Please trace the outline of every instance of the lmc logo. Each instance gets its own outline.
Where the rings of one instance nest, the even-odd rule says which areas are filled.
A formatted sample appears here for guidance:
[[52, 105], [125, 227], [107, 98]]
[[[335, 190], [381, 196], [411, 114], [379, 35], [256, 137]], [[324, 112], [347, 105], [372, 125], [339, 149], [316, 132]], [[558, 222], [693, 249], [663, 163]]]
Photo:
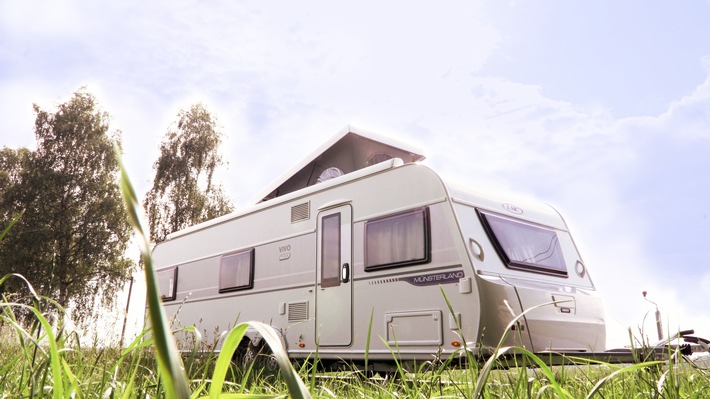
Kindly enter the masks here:
[[519, 214], [523, 214], [523, 209], [515, 205], [508, 203], [503, 203], [502, 206], [503, 208], [512, 213]]

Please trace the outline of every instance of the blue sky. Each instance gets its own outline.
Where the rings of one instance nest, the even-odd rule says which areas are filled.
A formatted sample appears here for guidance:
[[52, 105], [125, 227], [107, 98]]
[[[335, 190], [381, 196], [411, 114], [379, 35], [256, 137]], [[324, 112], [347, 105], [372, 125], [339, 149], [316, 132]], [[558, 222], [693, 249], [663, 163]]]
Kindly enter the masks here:
[[[651, 307], [640, 295], [644, 289], [660, 305], [668, 329], [693, 328], [710, 337], [710, 200], [710, 2], [612, 1], [543, 1], [360, 2], [342, 5], [331, 2], [123, 2], [109, 5], [68, 1], [41, 3], [36, 1], [0, 2], [0, 146], [34, 146], [32, 102], [49, 109], [85, 85], [112, 117], [113, 128], [123, 131], [126, 164], [140, 193], [147, 191], [160, 140], [180, 109], [200, 100], [216, 115], [227, 138], [222, 149], [230, 167], [220, 176], [236, 205], [243, 206], [265, 186], [349, 122], [426, 148], [427, 163], [442, 174], [475, 187], [521, 192], [554, 204], [567, 218], [592, 275], [606, 303], [611, 343], [623, 343], [627, 326], [637, 331]], [[653, 325], [646, 323], [645, 330], [653, 338]]]

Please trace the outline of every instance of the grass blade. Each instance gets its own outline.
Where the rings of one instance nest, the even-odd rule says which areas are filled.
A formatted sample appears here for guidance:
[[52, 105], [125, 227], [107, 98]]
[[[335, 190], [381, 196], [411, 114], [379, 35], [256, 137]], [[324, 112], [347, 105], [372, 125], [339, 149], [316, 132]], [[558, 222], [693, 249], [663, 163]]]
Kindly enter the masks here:
[[[49, 345], [49, 369], [51, 373], [52, 383], [52, 396], [56, 399], [64, 399], [64, 386], [62, 362], [60, 356], [59, 346], [52, 330], [52, 327], [48, 320], [44, 317], [38, 308], [28, 306], [23, 304], [15, 303], [6, 303], [0, 303], [0, 307], [18, 307], [26, 309], [34, 314], [35, 317], [45, 331], [47, 344]], [[39, 343], [35, 342], [35, 345], [39, 346]]]
[[252, 327], [256, 329], [259, 334], [264, 338], [271, 349], [273, 355], [278, 363], [282, 377], [286, 383], [291, 397], [295, 399], [310, 399], [311, 395], [307, 388], [296, 372], [291, 363], [279, 337], [274, 328], [266, 324], [259, 322], [252, 321], [247, 323]]
[[[554, 302], [544, 303], [528, 308], [520, 314], [513, 318], [504, 331], [499, 342], [499, 343], [494, 352], [484, 365], [477, 381], [474, 393], [473, 398], [478, 398], [482, 397], [483, 389], [490, 372], [497, 359], [501, 356], [514, 348], [510, 347], [502, 347], [512, 327], [518, 323], [518, 321], [528, 313], [538, 308], [552, 305], [567, 301], [558, 301]], [[509, 304], [505, 300], [506, 305]]]
[[7, 227], [0, 234], [0, 240], [2, 240], [8, 233], [11, 229], [17, 222], [22, 216], [24, 214], [25, 210], [23, 210], [12, 219]]
[[650, 361], [631, 365], [621, 368], [599, 380], [592, 389], [586, 397], [588, 399], [594, 396], [601, 388], [605, 384], [610, 380], [617, 376], [622, 374], [629, 373], [640, 370], [647, 367], [664, 364], [662, 361]]
[[223, 343], [221, 352], [216, 362], [215, 367], [211, 381], [209, 396], [210, 399], [216, 399], [220, 397], [227, 372], [231, 363], [233, 355], [247, 330], [248, 325], [243, 323], [234, 327], [228, 334]]
[[146, 281], [149, 315], [158, 361], [158, 367], [165, 381], [166, 397], [170, 399], [189, 399], [190, 395], [187, 380], [175, 341], [170, 331], [160, 297], [152, 262], [150, 244], [144, 226], [143, 219], [139, 214], [139, 208], [137, 197], [128, 177], [121, 159], [120, 150], [117, 145], [114, 149], [120, 170], [120, 187], [125, 206], [131, 222], [135, 230], [141, 250], [141, 258], [143, 262]]
[[369, 355], [371, 340], [371, 335], [373, 323], [374, 311], [374, 306], [371, 310], [371, 311], [366, 339], [365, 352], [364, 360], [365, 366], [365, 373], [369, 372], [368, 371], [369, 365]]
[[[241, 323], [234, 327], [227, 336], [223, 344], [222, 349], [216, 363], [209, 394], [209, 399], [215, 399], [228, 397], [221, 393], [226, 373], [230, 365], [234, 353], [249, 327], [256, 329], [259, 334], [265, 339], [280, 368], [282, 378], [285, 380], [291, 397], [295, 399], [310, 399], [311, 395], [307, 388], [296, 372], [291, 363], [278, 335], [272, 327], [266, 324], [259, 322], [252, 321]], [[272, 397], [270, 396], [228, 396], [231, 397]]]

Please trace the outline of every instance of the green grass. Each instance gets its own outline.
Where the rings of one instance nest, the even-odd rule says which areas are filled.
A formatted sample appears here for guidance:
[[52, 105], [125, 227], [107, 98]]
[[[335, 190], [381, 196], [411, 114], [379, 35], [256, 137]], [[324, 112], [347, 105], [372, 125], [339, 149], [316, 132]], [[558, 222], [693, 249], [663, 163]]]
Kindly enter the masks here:
[[[142, 225], [135, 196], [127, 177], [122, 173], [121, 186], [129, 216], [143, 245], [142, 252], [147, 282], [150, 327], [125, 348], [84, 346], [76, 334], [66, 330], [62, 321], [69, 317], [51, 299], [37, 296], [30, 283], [17, 273], [0, 278], [0, 286], [9, 279], [19, 279], [25, 284], [26, 294], [0, 298], [0, 398], [272, 398], [276, 397], [311, 398], [647, 398], [710, 398], [710, 376], [707, 371], [695, 367], [678, 353], [669, 350], [665, 361], [643, 361], [630, 365], [616, 365], [578, 359], [575, 366], [550, 367], [539, 357], [521, 348], [498, 347], [486, 362], [481, 363], [464, 349], [461, 354], [469, 357], [468, 366], [454, 369], [449, 361], [413, 364], [398, 362], [396, 372], [383, 377], [368, 378], [356, 369], [327, 373], [316, 370], [317, 352], [312, 360], [294, 369], [275, 331], [267, 325], [259, 323], [240, 323], [224, 337], [221, 353], [199, 353], [195, 351], [183, 357], [178, 352], [161, 304], [153, 275], [148, 243]], [[244, 369], [235, 366], [231, 359], [248, 327], [256, 328], [266, 340], [279, 364], [279, 374], [274, 376], [252, 367]], [[507, 369], [497, 368], [508, 351], [520, 354]], [[188, 328], [195, 336], [195, 347], [201, 347], [199, 333], [193, 328]], [[18, 314], [30, 314], [30, 322], [21, 322]], [[0, 234], [0, 239], [9, 232], [7, 227]], [[368, 335], [368, 341], [379, 338]]]

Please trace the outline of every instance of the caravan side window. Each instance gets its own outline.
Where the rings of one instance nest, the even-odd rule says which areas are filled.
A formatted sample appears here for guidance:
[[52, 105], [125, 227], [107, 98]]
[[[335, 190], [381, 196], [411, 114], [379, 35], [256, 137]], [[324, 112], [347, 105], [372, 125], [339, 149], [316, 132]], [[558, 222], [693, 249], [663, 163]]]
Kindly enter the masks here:
[[156, 275], [158, 286], [160, 296], [163, 301], [171, 301], [176, 299], [177, 271], [178, 271], [177, 267], [173, 268], [156, 272]]
[[368, 271], [386, 268], [426, 263], [430, 261], [430, 234], [429, 211], [427, 207], [387, 216], [367, 221], [365, 225], [365, 270]]
[[219, 293], [247, 289], [253, 288], [254, 254], [254, 247], [247, 250], [222, 256], [220, 267]]

